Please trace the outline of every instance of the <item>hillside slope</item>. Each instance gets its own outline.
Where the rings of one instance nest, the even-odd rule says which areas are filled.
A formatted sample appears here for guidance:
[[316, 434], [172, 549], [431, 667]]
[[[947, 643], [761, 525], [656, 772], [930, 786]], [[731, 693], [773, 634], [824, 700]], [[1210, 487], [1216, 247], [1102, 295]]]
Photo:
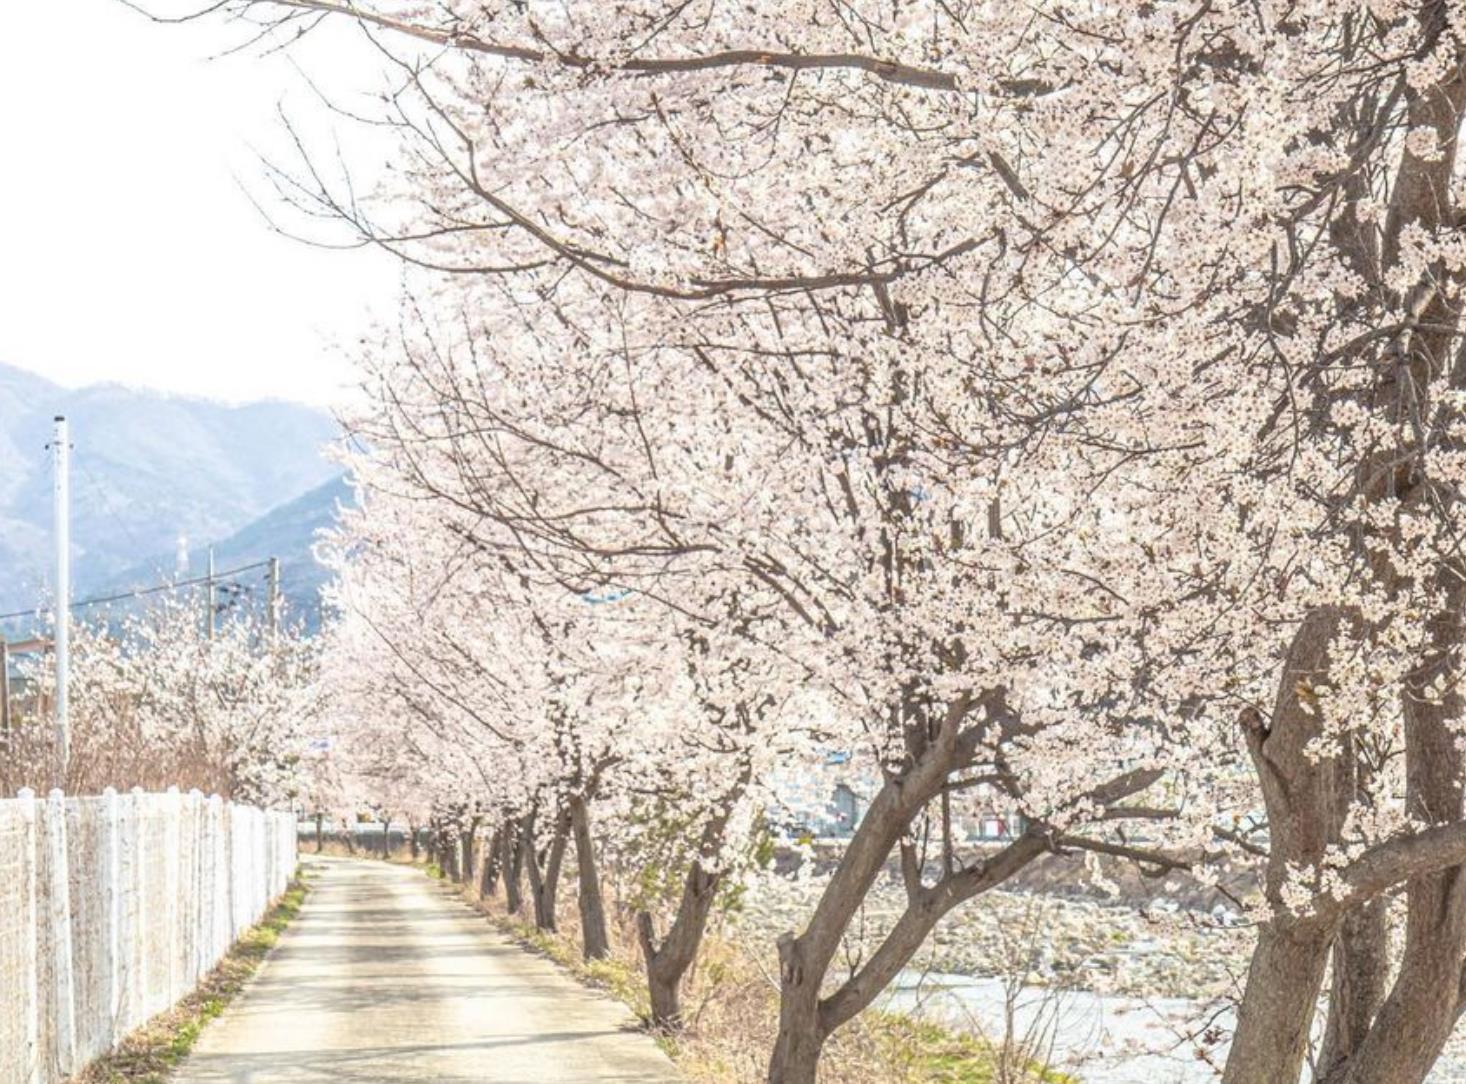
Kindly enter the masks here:
[[73, 583], [78, 598], [112, 583], [146, 560], [152, 580], [172, 573], [178, 537], [185, 535], [196, 549], [206, 540], [225, 539], [331, 480], [339, 470], [323, 458], [322, 448], [336, 436], [336, 425], [327, 414], [304, 406], [274, 401], [235, 406], [110, 385], [67, 390], [31, 373], [0, 364], [0, 613], [44, 602], [49, 587], [52, 483], [47, 446], [54, 414], [65, 414], [72, 425], [72, 497]]
[[[274, 558], [280, 559], [282, 593], [286, 603], [286, 621], [300, 621], [313, 630], [320, 622], [320, 591], [329, 578], [326, 570], [314, 559], [313, 548], [319, 532], [335, 523], [337, 508], [354, 502], [354, 492], [343, 476], [339, 476], [275, 509], [213, 545], [216, 572], [221, 573]], [[144, 587], [175, 575], [175, 553], [160, 553], [111, 579], [99, 592], [108, 594]], [[259, 606], [264, 596], [266, 571], [257, 567], [237, 576], [221, 577], [221, 582], [237, 586], [239, 606]], [[193, 579], [206, 575], [208, 546], [200, 545], [190, 549], [187, 571], [179, 579]], [[160, 577], [160, 566], [167, 569]]]

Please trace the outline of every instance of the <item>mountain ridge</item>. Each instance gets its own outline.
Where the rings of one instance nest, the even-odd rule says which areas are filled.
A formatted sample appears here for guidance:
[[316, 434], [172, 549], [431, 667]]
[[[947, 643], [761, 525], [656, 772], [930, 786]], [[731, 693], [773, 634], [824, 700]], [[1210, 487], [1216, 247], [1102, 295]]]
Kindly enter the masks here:
[[327, 482], [272, 509], [227, 537], [189, 550], [187, 564], [179, 568], [173, 554], [155, 554], [109, 581], [102, 590], [110, 594], [131, 591], [173, 579], [192, 580], [207, 575], [209, 550], [213, 549], [215, 568], [223, 583], [234, 583], [245, 596], [257, 596], [264, 581], [264, 572], [256, 567], [238, 577], [223, 575], [233, 569], [257, 564], [273, 557], [280, 561], [282, 594], [285, 600], [287, 620], [298, 619], [311, 629], [319, 626], [321, 616], [319, 594], [329, 579], [328, 571], [315, 560], [313, 549], [319, 531], [335, 522], [336, 509], [354, 500], [354, 490], [343, 472]]
[[[50, 579], [52, 481], [47, 449], [54, 415], [65, 415], [71, 423], [73, 581], [75, 598], [114, 584], [147, 561], [151, 572], [172, 571], [178, 537], [186, 536], [195, 546], [206, 541], [227, 541], [259, 520], [339, 478], [340, 469], [322, 454], [337, 435], [336, 423], [326, 412], [278, 398], [234, 404], [134, 387], [115, 382], [67, 388], [27, 370], [0, 363], [0, 613], [44, 604]], [[279, 547], [301, 553], [300, 538], [281, 537]]]

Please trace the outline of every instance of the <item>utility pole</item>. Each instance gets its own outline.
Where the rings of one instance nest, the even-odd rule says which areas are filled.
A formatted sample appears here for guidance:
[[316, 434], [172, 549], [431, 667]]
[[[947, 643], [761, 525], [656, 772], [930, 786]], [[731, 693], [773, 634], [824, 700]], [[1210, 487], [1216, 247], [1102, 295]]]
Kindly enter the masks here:
[[0, 731], [8, 731], [11, 727], [11, 693], [9, 671], [9, 643], [0, 637]]
[[216, 606], [215, 565], [214, 548], [210, 546], [207, 552], [207, 575], [205, 595], [206, 611], [206, 626], [208, 640], [214, 640], [216, 631]]
[[268, 625], [271, 638], [278, 637], [281, 613], [280, 572], [280, 560], [276, 557], [270, 557], [268, 568], [268, 593], [267, 597], [268, 615]]
[[57, 415], [54, 419], [52, 450], [54, 474], [53, 509], [56, 570], [55, 577], [55, 620], [54, 643], [55, 675], [55, 721], [60, 763], [60, 783], [64, 785], [69, 766], [70, 744], [68, 690], [69, 668], [69, 620], [70, 600], [69, 432], [66, 417]]

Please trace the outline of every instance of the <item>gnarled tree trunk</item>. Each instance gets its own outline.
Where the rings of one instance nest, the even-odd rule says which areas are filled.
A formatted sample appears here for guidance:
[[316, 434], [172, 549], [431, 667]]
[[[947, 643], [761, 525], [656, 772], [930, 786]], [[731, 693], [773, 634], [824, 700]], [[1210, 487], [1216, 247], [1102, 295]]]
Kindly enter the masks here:
[[1355, 1054], [1368, 1032], [1387, 991], [1390, 966], [1389, 954], [1388, 903], [1386, 897], [1377, 897], [1349, 910], [1337, 933], [1332, 952], [1331, 982], [1327, 1021], [1324, 1038], [1317, 1060], [1316, 1078], [1321, 1082], [1329, 1081]]
[[[769, 1084], [814, 1084], [823, 1047], [830, 1034], [871, 1004], [910, 961], [939, 920], [956, 906], [1000, 884], [1051, 848], [1047, 836], [1038, 825], [984, 861], [963, 869], [948, 865], [937, 882], [927, 886], [914, 844], [902, 840], [914, 819], [941, 793], [948, 777], [970, 757], [959, 731], [966, 704], [951, 706], [937, 733], [904, 774], [889, 778], [873, 799], [802, 935], [785, 934], [779, 941], [781, 996], [780, 1027], [768, 1073]], [[899, 844], [908, 904], [888, 935], [861, 967], [826, 998], [819, 997], [822, 985], [851, 921]], [[1150, 787], [1160, 774], [1153, 770], [1140, 770], [1101, 783], [1080, 798], [1098, 805], [1112, 803]]]
[[1314, 611], [1301, 623], [1290, 646], [1269, 722], [1256, 711], [1245, 712], [1241, 722], [1264, 797], [1271, 838], [1264, 893], [1274, 912], [1260, 929], [1224, 1075], [1224, 1084], [1297, 1084], [1307, 1053], [1310, 1030], [1339, 919], [1292, 913], [1286, 904], [1284, 891], [1292, 867], [1317, 867], [1331, 844], [1336, 842], [1354, 792], [1354, 756], [1348, 751], [1329, 759], [1316, 759], [1309, 754], [1310, 744], [1320, 734], [1321, 716], [1313, 706], [1316, 686], [1327, 678], [1329, 649], [1345, 618], [1341, 611], [1327, 608]]
[[[1466, 867], [1450, 866], [1416, 874], [1407, 881], [1406, 943], [1400, 970], [1388, 994], [1379, 999], [1379, 974], [1365, 975], [1379, 929], [1358, 925], [1383, 921], [1367, 910], [1345, 918], [1335, 947], [1337, 1012], [1332, 1012], [1317, 1080], [1322, 1084], [1419, 1084], [1431, 1070], [1459, 1015], [1463, 956], [1466, 952]], [[1402, 351], [1377, 370], [1370, 408], [1372, 415], [1401, 434], [1360, 459], [1359, 490], [1383, 522], [1423, 507], [1459, 514], [1457, 485], [1431, 465], [1417, 419], [1459, 409], [1428, 397], [1444, 375], [1455, 389], [1466, 388], [1466, 349], [1460, 344], [1461, 302], [1438, 267], [1422, 269], [1410, 289], [1415, 330], [1401, 341]], [[1463, 760], [1456, 735], [1463, 708], [1459, 682], [1466, 586], [1451, 559], [1440, 557], [1431, 575], [1443, 599], [1430, 624], [1430, 640], [1399, 694], [1404, 723], [1407, 811], [1413, 818], [1437, 826], [1460, 824], [1463, 814]], [[1377, 248], [1352, 246], [1355, 263], [1384, 282], [1406, 265], [1406, 231], [1460, 228], [1453, 189], [1466, 103], [1466, 50], [1458, 41], [1434, 85], [1409, 88], [1403, 126], [1428, 133], [1441, 153], [1422, 154], [1407, 144], [1390, 187], [1390, 206]], [[1299, 848], [1299, 823], [1311, 819], [1330, 833], [1334, 809], [1312, 779], [1297, 777], [1296, 737], [1313, 734], [1281, 693], [1270, 733], [1248, 735], [1268, 806], [1272, 839], [1268, 883], [1271, 901], [1279, 863], [1317, 864], [1316, 839]], [[1280, 1049], [1277, 1063], [1268, 1065], [1256, 1037], [1276, 1030], [1271, 1003], [1276, 995], [1259, 982], [1249, 981], [1226, 1075], [1227, 1084], [1296, 1080], [1302, 1059]], [[1378, 584], [1388, 592], [1409, 588], [1412, 573], [1396, 567], [1388, 557], [1369, 555]], [[1420, 3], [1413, 14], [1426, 41], [1443, 32], [1447, 6]], [[1313, 996], [1303, 977], [1278, 976], [1297, 1001]], [[1293, 684], [1297, 640], [1282, 682]], [[1367, 198], [1367, 181], [1360, 178], [1350, 199]], [[1393, 542], [1401, 542], [1398, 526], [1383, 526]], [[1440, 698], [1430, 692], [1436, 682], [1447, 691]]]
[[694, 860], [685, 878], [676, 916], [666, 935], [658, 941], [653, 916], [643, 909], [637, 916], [639, 938], [646, 963], [653, 1025], [665, 1031], [677, 1030], [682, 1026], [681, 999], [681, 981], [696, 958], [721, 881], [721, 874], [706, 871], [700, 861]]
[[1310, 1030], [1333, 934], [1331, 924], [1318, 922], [1278, 922], [1274, 921], [1261, 928], [1248, 973], [1247, 983], [1224, 1079], [1229, 1084], [1298, 1084], [1308, 1045]]
[[[769, 1084], [814, 1084], [824, 1043], [835, 1030], [865, 1008], [910, 960], [939, 919], [960, 903], [1006, 879], [1048, 848], [1038, 834], [1025, 835], [986, 861], [964, 870], [949, 869], [934, 886], [923, 885], [919, 860], [910, 844], [903, 844], [902, 857], [909, 905], [888, 936], [861, 968], [822, 1002], [819, 992], [850, 923], [911, 824], [929, 802], [939, 796], [948, 777], [972, 755], [959, 736], [969, 705], [964, 702], [951, 706], [936, 733], [902, 775], [889, 777], [874, 797], [802, 934], [785, 934], [779, 941], [780, 973], [780, 1026], [768, 1073]], [[1154, 773], [1136, 773], [1092, 791], [1097, 800], [1106, 801], [1142, 789], [1155, 779]]]
[[474, 817], [460, 838], [461, 863], [462, 875], [461, 879], [463, 883], [472, 884], [475, 879], [475, 842], [480, 818]]
[[478, 890], [480, 899], [490, 899], [495, 892], [502, 868], [503, 852], [502, 838], [505, 830], [501, 823], [493, 832], [486, 844], [481, 864], [481, 876]]
[[522, 890], [524, 857], [525, 849], [521, 843], [521, 836], [524, 831], [522, 821], [512, 819], [504, 828], [501, 840], [502, 854], [501, 863], [504, 869], [504, 877], [506, 906], [510, 914], [519, 915], [523, 908], [523, 895]]
[[557, 927], [556, 904], [564, 854], [569, 839], [569, 816], [563, 813], [556, 818], [550, 841], [542, 847], [535, 847], [532, 817], [527, 819], [521, 842], [524, 867], [528, 873], [536, 927], [540, 929], [554, 931]]
[[[1330, 1078], [1319, 1075], [1324, 1084], [1420, 1084], [1435, 1065], [1461, 1014], [1462, 961], [1466, 954], [1466, 867], [1455, 866], [1410, 878], [1406, 888], [1407, 911], [1405, 949], [1396, 978], [1362, 1041]], [[1404, 699], [1407, 801], [1409, 811], [1423, 822], [1446, 826], [1462, 818], [1464, 768], [1455, 725], [1461, 714], [1461, 697], [1453, 692], [1436, 703], [1421, 690], [1411, 689]], [[1460, 635], [1457, 616], [1443, 617], [1436, 644], [1443, 655]], [[1458, 581], [1447, 595], [1458, 607], [1466, 595]]]
[[581, 923], [583, 955], [585, 959], [602, 959], [609, 955], [610, 950], [603, 895], [596, 863], [589, 811], [586, 800], [578, 795], [570, 799], [570, 816], [576, 848], [578, 876], [578, 904]]

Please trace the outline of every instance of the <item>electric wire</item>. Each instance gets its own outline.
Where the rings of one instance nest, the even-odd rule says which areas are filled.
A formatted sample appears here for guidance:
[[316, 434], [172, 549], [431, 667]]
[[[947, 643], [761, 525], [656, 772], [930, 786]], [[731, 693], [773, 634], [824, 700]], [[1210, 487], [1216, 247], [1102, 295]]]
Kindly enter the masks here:
[[[205, 575], [193, 579], [167, 582], [115, 594], [73, 601], [69, 608], [73, 610], [84, 607], [128, 600], [171, 590], [207, 584], [212, 577]], [[241, 573], [268, 566], [269, 560], [264, 560], [215, 573], [213, 578], [216, 588], [225, 586], [218, 581]], [[48, 611], [44, 606], [0, 615], [0, 621], [24, 617], [38, 616]], [[250, 590], [241, 585], [237, 585], [243, 590]]]

